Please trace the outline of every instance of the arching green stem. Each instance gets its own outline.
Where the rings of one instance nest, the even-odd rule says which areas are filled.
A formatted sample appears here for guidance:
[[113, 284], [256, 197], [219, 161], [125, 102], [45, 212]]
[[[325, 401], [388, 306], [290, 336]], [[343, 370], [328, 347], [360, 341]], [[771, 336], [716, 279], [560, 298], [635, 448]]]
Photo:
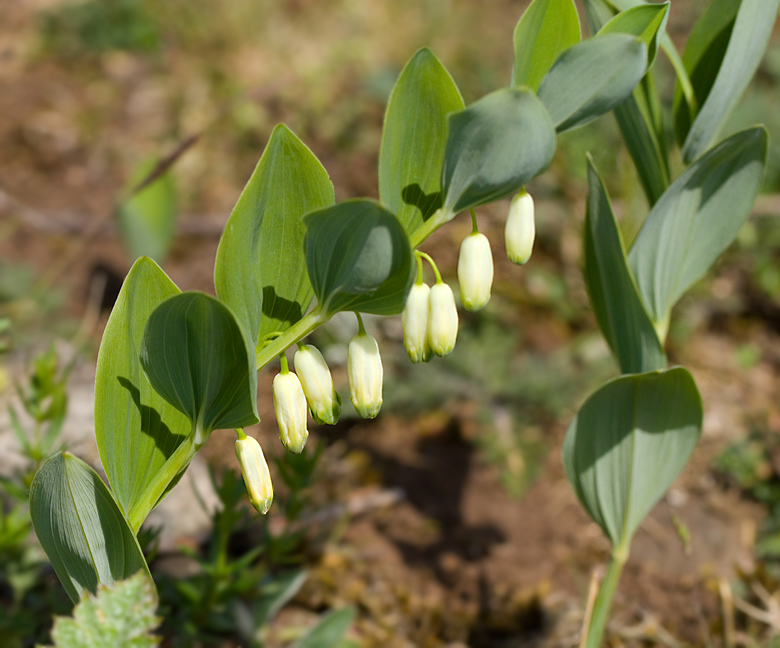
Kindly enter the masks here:
[[329, 320], [332, 315], [322, 312], [319, 307], [316, 308], [263, 347], [256, 350], [256, 359], [258, 371], [286, 349], [308, 335], [321, 325]]
[[427, 254], [419, 250], [415, 250], [415, 252], [418, 256], [423, 258], [429, 263], [433, 270], [436, 278], [436, 283], [438, 284], [443, 282], [443, 280], [436, 264], [431, 257]]

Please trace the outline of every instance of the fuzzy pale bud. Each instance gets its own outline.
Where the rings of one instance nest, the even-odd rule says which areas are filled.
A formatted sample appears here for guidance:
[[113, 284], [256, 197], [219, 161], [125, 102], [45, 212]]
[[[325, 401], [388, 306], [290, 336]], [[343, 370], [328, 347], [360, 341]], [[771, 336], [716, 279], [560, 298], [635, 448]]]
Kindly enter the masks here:
[[274, 408], [280, 432], [280, 437], [283, 444], [288, 451], [298, 454], [302, 452], [308, 437], [307, 422], [307, 406], [305, 396], [298, 376], [291, 372], [278, 374], [273, 380], [273, 394]]
[[531, 256], [535, 237], [534, 204], [532, 197], [523, 190], [512, 199], [508, 216], [505, 227], [505, 240], [507, 255], [511, 262], [518, 264], [525, 264]]
[[254, 437], [247, 436], [235, 442], [235, 452], [241, 468], [245, 484], [250, 501], [256, 510], [263, 514], [267, 513], [273, 500], [273, 488], [268, 467], [261, 446]]
[[431, 350], [436, 356], [447, 356], [453, 349], [456, 341], [458, 329], [458, 315], [453, 292], [448, 284], [442, 282], [434, 285], [431, 289], [429, 299], [429, 309], [428, 338]]
[[429, 312], [429, 303], [430, 287], [425, 283], [413, 285], [408, 296], [402, 315], [402, 324], [404, 339], [404, 346], [411, 361], [415, 363], [426, 362], [431, 358], [431, 351], [427, 336]]
[[294, 357], [294, 366], [300, 381], [313, 418], [318, 424], [335, 424], [339, 419], [341, 408], [341, 400], [335, 389], [330, 371], [320, 351], [312, 345], [305, 345], [297, 350]]
[[371, 336], [363, 332], [355, 335], [351, 340], [348, 347], [348, 372], [351, 400], [357, 412], [362, 418], [373, 419], [378, 415], [383, 401], [382, 396], [383, 368], [378, 346], [376, 340]]
[[460, 297], [465, 308], [470, 311], [479, 311], [489, 302], [494, 272], [492, 255], [489, 241], [485, 235], [475, 232], [468, 236], [461, 244], [457, 272], [460, 289]]

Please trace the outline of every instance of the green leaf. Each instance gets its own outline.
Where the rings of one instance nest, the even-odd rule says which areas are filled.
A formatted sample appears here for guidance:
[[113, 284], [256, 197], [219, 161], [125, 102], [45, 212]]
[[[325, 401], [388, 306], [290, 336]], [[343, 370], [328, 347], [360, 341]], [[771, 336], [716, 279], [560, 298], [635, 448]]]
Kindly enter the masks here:
[[141, 257], [133, 266], [128, 275], [106, 326], [98, 355], [95, 385], [95, 434], [102, 463], [121, 509], [128, 515], [168, 459], [189, 435], [192, 426], [184, 416], [157, 394], [143, 374], [139, 361], [144, 328], [153, 310], [167, 298], [179, 294], [179, 290], [152, 260]]
[[197, 292], [187, 292], [167, 299], [154, 310], [148, 320], [141, 345], [141, 364], [151, 384], [161, 396], [189, 418], [195, 432], [195, 445], [202, 445], [214, 429], [242, 428], [258, 422], [256, 398], [257, 382], [254, 350], [228, 307], [213, 297]]
[[309, 631], [302, 637], [293, 643], [290, 648], [333, 648], [337, 646], [354, 621], [355, 611], [351, 608], [343, 608], [329, 612], [323, 617], [316, 626]]
[[43, 463], [34, 476], [30, 489], [30, 512], [34, 529], [56, 572], [71, 599], [76, 602], [87, 592], [96, 593], [98, 584], [110, 585], [142, 570], [151, 578], [136, 537], [106, 486], [92, 468], [67, 451], [55, 455]]
[[147, 575], [139, 573], [127, 580], [119, 581], [108, 587], [100, 586], [96, 596], [89, 596], [75, 606], [72, 617], [55, 617], [52, 633], [55, 648], [104, 648], [108, 646], [115, 648], [152, 648], [159, 645], [159, 638], [151, 634], [161, 621], [155, 615], [158, 601], [154, 585]]
[[566, 474], [584, 508], [617, 548], [627, 549], [632, 536], [642, 521], [682, 471], [700, 437], [703, 413], [701, 399], [693, 378], [685, 368], [677, 367], [663, 372], [654, 372], [620, 377], [607, 383], [587, 399], [568, 429], [562, 451]]
[[[625, 101], [613, 109], [624, 140], [635, 165], [644, 191], [651, 206], [659, 199], [669, 184], [669, 166], [665, 138], [665, 130], [659, 101], [652, 76], [648, 73]], [[591, 32], [598, 32], [606, 23], [611, 21], [620, 8], [624, 11], [646, 6], [642, 0], [615, 0], [609, 3], [605, 0], [585, 0], [586, 14]], [[681, 90], [680, 99], [692, 104], [693, 92], [684, 66], [668, 34], [659, 29], [660, 43], [676, 71]]]
[[733, 28], [735, 19], [742, 0], [713, 0], [695, 23], [688, 38], [682, 59], [683, 65], [689, 76], [694, 94], [694, 106], [683, 100], [682, 88], [678, 79], [673, 106], [673, 116], [676, 136], [679, 145], [683, 146], [699, 107], [705, 102], [721, 67]]
[[636, 85], [645, 74], [648, 58], [648, 48], [640, 38], [626, 34], [608, 34], [581, 42], [562, 53], [541, 83], [538, 95], [549, 111], [559, 133], [585, 124], [613, 108], [630, 95]]
[[641, 39], [648, 48], [647, 71], [653, 66], [662, 37], [665, 33], [665, 28], [668, 18], [670, 2], [650, 5], [642, 4], [621, 12], [608, 21], [599, 31], [598, 36], [617, 33], [631, 34]]
[[304, 218], [308, 230], [304, 242], [308, 272], [318, 300], [318, 309], [330, 314], [345, 310], [384, 315], [398, 314], [402, 311], [414, 277], [415, 266], [412, 249], [405, 231], [393, 214], [376, 202], [366, 199], [353, 199], [310, 213]]
[[528, 7], [517, 24], [514, 33], [513, 41], [514, 47], [514, 62], [511, 85], [516, 86], [525, 86], [536, 92], [544, 76], [561, 53], [581, 40], [579, 17], [573, 0], [534, 0]]
[[[612, 3], [605, 0], [584, 0], [584, 7], [589, 30], [592, 35], [596, 35], [602, 27], [618, 13], [618, 9]], [[637, 1], [642, 4], [641, 0]]]
[[[116, 215], [122, 240], [132, 258], [147, 256], [161, 262], [168, 253], [174, 237], [177, 215], [175, 188], [171, 174], [166, 172], [146, 186], [131, 194], [128, 199], [119, 204]], [[129, 187], [137, 187], [154, 169], [157, 161], [147, 160], [134, 171]]]
[[660, 369], [666, 367], [666, 358], [651, 320], [644, 307], [626, 259], [622, 238], [603, 183], [590, 157], [588, 157], [588, 173], [589, 191], [584, 232], [584, 274], [591, 304], [602, 332], [618, 362], [622, 373], [636, 373]]
[[243, 191], [227, 223], [219, 245], [215, 267], [215, 283], [218, 297], [230, 307], [247, 331], [253, 347], [268, 333], [285, 330], [303, 317], [314, 295], [305, 268], [303, 245], [305, 229], [302, 218], [305, 212], [334, 204], [334, 189], [324, 168], [307, 147], [285, 126], [281, 124], [275, 128], [259, 162]]
[[768, 135], [764, 127], [755, 127], [735, 134], [710, 151], [687, 170], [673, 183], [652, 209], [641, 229], [628, 256], [629, 262], [644, 302], [657, 327], [665, 332], [672, 306], [691, 285], [703, 276], [717, 258], [733, 240], [749, 214], [763, 178], [768, 146]]
[[272, 622], [283, 606], [287, 603], [296, 595], [308, 578], [308, 574], [303, 570], [295, 570], [278, 576], [267, 586], [263, 588], [261, 596], [254, 602], [252, 616], [254, 623], [254, 627], [261, 627]]
[[417, 51], [403, 69], [390, 95], [385, 116], [379, 160], [379, 193], [381, 203], [396, 215], [411, 239], [420, 231], [424, 223], [442, 205], [441, 186], [441, 171], [447, 139], [447, 113], [463, 109], [464, 104], [457, 86], [448, 72], [429, 49], [424, 48]]
[[494, 201], [513, 194], [548, 167], [554, 155], [556, 142], [555, 132], [549, 115], [542, 104], [530, 90], [516, 88], [504, 88], [487, 95], [463, 110], [449, 115], [449, 131], [442, 174], [442, 189], [445, 196], [444, 209], [453, 215], [461, 210]]
[[[637, 170], [640, 181], [651, 206], [660, 198], [669, 183], [669, 171], [665, 140], [665, 134], [660, 105], [652, 78], [648, 72], [626, 100], [614, 107], [614, 113], [622, 135]], [[602, 25], [605, 12], [609, 17], [611, 5], [601, 3], [597, 5], [591, 0], [586, 6], [592, 26], [600, 28], [599, 35], [611, 33], [628, 33], [642, 38], [649, 48], [648, 69], [652, 66], [657, 54], [658, 47], [665, 35], [665, 27], [668, 16], [669, 3], [658, 5], [639, 4], [618, 14]], [[604, 13], [599, 12], [598, 7], [605, 8]]]
[[669, 169], [664, 130], [659, 102], [652, 76], [648, 73], [627, 99], [614, 108], [614, 113], [622, 135], [635, 166], [643, 189], [651, 207], [661, 196], [669, 185]]
[[[675, 123], [679, 141], [684, 137], [683, 160], [689, 164], [705, 152], [717, 135], [725, 121], [743, 94], [758, 67], [771, 36], [780, 0], [743, 0], [739, 3], [729, 0], [715, 0], [699, 21], [692, 32], [683, 57], [695, 89], [700, 109], [688, 131], [689, 116], [685, 118], [683, 101], [676, 104]], [[733, 12], [737, 4], [739, 8], [734, 19]]]

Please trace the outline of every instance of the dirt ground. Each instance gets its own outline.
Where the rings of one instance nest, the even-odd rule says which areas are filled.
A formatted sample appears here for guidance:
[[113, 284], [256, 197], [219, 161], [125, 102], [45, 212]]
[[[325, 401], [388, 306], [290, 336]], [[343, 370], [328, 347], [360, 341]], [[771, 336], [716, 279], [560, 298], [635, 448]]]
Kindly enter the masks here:
[[[540, 407], [532, 424], [543, 446], [526, 492], [513, 498], [502, 483], [498, 462], [490, 460], [480, 440], [495, 433], [508, 415], [498, 400], [491, 408], [463, 391], [454, 396], [443, 383], [431, 407], [421, 417], [392, 406], [372, 423], [349, 420], [313, 435], [327, 445], [324, 469], [328, 475], [327, 503], [356, 502], [353, 512], [330, 527], [311, 564], [312, 578], [280, 623], [333, 606], [352, 604], [360, 611], [354, 634], [367, 646], [480, 647], [575, 646], [592, 576], [601, 574], [610, 550], [598, 527], [587, 518], [566, 481], [558, 452], [577, 401], [555, 414]], [[158, 137], [152, 123], [164, 79], [143, 60], [117, 52], [74, 69], [76, 63], [30, 52], [35, 12], [58, 4], [12, 2], [0, 9], [0, 272], [21, 264], [33, 268], [42, 288], [60, 291], [65, 301], [57, 316], [97, 344], [109, 305], [131, 263], [118, 237], [111, 213], [124, 184], [123, 147], [142, 148], [133, 137], [168, 151], [192, 131]], [[712, 469], [712, 461], [726, 446], [757, 428], [768, 434], [779, 434], [780, 332], [771, 315], [730, 308], [747, 280], [740, 267], [722, 266], [697, 304], [683, 304], [680, 315], [693, 331], [685, 344], [672, 343], [673, 358], [691, 369], [702, 393], [706, 415], [703, 439], [683, 475], [638, 531], [618, 592], [610, 628], [611, 645], [720, 645], [724, 626], [733, 618], [731, 582], [749, 582], [759, 570], [752, 555], [763, 511]], [[550, 214], [550, 225], [540, 225], [540, 248], [528, 268], [520, 270], [498, 257], [503, 205], [480, 213], [498, 261], [493, 316], [515, 328], [520, 338], [507, 342], [507, 356], [549, 358], [583, 334], [596, 338], [579, 273], [578, 223], [584, 214], [582, 185], [561, 188], [554, 177], [538, 182], [539, 214]], [[182, 159], [182, 186], [206, 185], [184, 198], [178, 236], [164, 269], [181, 288], [212, 291], [213, 260], [222, 225], [253, 162], [249, 153], [225, 163], [232, 147], [217, 145], [208, 133]], [[346, 148], [325, 137], [310, 144], [331, 173], [338, 197], [375, 194], [376, 141]], [[535, 267], [561, 275], [576, 316], [562, 322], [557, 310], [537, 295]], [[425, 246], [450, 276], [455, 268], [456, 243], [468, 230], [468, 223], [457, 223], [436, 235]], [[377, 324], [391, 376], [402, 382], [406, 373], [396, 323]], [[270, 401], [270, 372], [260, 379], [261, 440], [276, 444]], [[232, 456], [231, 438], [215, 435], [204, 454], [217, 464]], [[735, 359], [746, 340], [758, 348], [758, 360], [745, 370]], [[378, 134], [382, 109], [372, 104], [361, 117], [370, 123], [362, 137]], [[288, 108], [276, 105], [267, 87], [260, 98], [271, 117], [283, 119]], [[256, 159], [269, 132], [260, 124], [253, 143]], [[210, 157], [229, 168], [204, 175], [204, 159]], [[379, 494], [391, 495], [383, 506], [360, 505]], [[104, 106], [92, 125], [83, 122], [101, 101]], [[102, 276], [109, 276], [105, 291], [90, 295]], [[174, 54], [170, 69], [187, 71]], [[587, 381], [579, 388], [580, 399], [587, 394]], [[476, 323], [465, 316], [463, 327]]]

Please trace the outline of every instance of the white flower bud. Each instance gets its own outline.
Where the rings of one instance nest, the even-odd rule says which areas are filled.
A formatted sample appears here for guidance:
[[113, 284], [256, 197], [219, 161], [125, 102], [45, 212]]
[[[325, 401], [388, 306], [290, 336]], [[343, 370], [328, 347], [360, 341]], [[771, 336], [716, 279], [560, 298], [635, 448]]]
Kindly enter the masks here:
[[505, 240], [507, 255], [511, 262], [518, 264], [525, 264], [531, 256], [535, 237], [534, 204], [532, 197], [523, 190], [512, 199], [508, 216], [505, 227]]
[[428, 338], [431, 350], [436, 356], [447, 356], [453, 349], [456, 341], [458, 329], [458, 315], [453, 292], [447, 283], [436, 283], [431, 289], [429, 300], [429, 311]]
[[460, 289], [460, 297], [465, 308], [470, 311], [479, 311], [486, 305], [490, 298], [494, 269], [490, 244], [486, 236], [480, 233], [473, 233], [461, 243], [457, 272]]
[[378, 415], [383, 401], [382, 396], [383, 366], [377, 343], [373, 337], [365, 333], [358, 333], [351, 340], [348, 347], [348, 372], [351, 400], [358, 414], [363, 418], [372, 419]]
[[408, 296], [406, 304], [402, 314], [402, 325], [404, 337], [404, 346], [411, 361], [415, 363], [428, 361], [432, 357], [427, 335], [429, 312], [429, 303], [430, 287], [425, 283], [413, 285]]
[[341, 408], [341, 400], [335, 389], [330, 371], [322, 355], [317, 348], [311, 345], [306, 345], [297, 350], [294, 357], [294, 366], [300, 381], [313, 418], [318, 424], [335, 424], [339, 419]]
[[280, 432], [280, 437], [283, 444], [288, 451], [298, 454], [302, 452], [308, 437], [307, 422], [307, 408], [305, 396], [299, 379], [295, 373], [279, 373], [273, 380], [273, 394], [274, 408]]
[[241, 468], [245, 484], [250, 501], [256, 510], [263, 514], [267, 514], [273, 499], [273, 488], [268, 467], [261, 446], [254, 437], [246, 436], [245, 438], [237, 440], [235, 444], [235, 452]]

